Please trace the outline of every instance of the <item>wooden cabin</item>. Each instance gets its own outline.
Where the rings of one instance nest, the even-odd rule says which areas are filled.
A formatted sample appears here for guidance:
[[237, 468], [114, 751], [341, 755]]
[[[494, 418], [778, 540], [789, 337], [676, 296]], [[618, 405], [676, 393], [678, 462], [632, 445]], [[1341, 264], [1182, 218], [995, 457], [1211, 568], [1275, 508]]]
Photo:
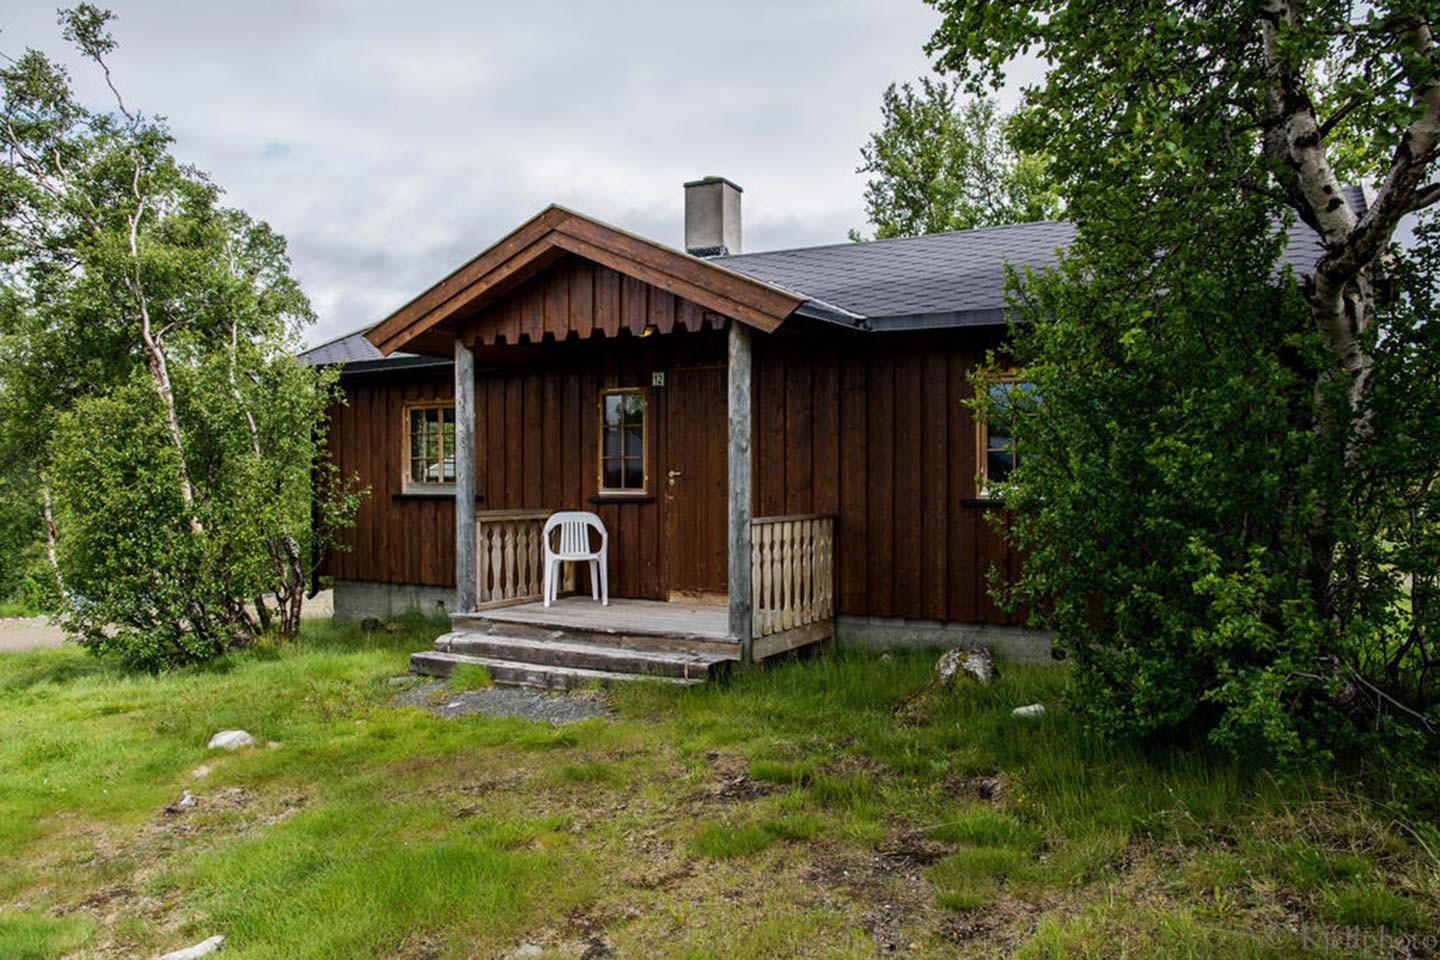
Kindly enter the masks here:
[[[747, 254], [740, 253], [740, 187], [714, 176], [686, 184], [686, 251], [677, 250], [552, 205], [365, 332], [308, 350], [305, 362], [340, 364], [348, 403], [331, 415], [332, 455], [371, 488], [345, 549], [325, 557], [338, 616], [386, 616], [411, 608], [448, 613], [457, 627], [414, 665], [439, 674], [468, 659], [488, 665], [497, 679], [554, 686], [639, 672], [688, 681], [814, 643], [959, 643], [999, 645], [1011, 656], [1046, 657], [1049, 642], [994, 603], [987, 585], [991, 570], [1013, 577], [1020, 562], [1003, 537], [1003, 507], [991, 494], [1016, 462], [1013, 442], [970, 412], [971, 372], [1004, 335], [1004, 267], [1048, 265], [1073, 234], [1066, 223], [1038, 223], [904, 239]], [[546, 517], [558, 510], [594, 511], [608, 530], [609, 607], [592, 602], [585, 572], [567, 575], [564, 595], [550, 608], [540, 601], [540, 531]]]

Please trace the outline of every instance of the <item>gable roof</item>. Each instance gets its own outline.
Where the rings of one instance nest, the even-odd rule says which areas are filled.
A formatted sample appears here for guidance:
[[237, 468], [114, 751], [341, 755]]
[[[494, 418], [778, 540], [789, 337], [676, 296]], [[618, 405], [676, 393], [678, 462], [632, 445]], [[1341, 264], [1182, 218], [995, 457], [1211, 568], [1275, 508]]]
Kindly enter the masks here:
[[367, 340], [386, 356], [404, 347], [419, 353], [448, 356], [454, 339], [465, 320], [569, 253], [580, 256], [769, 333], [775, 329], [804, 302], [804, 297], [731, 270], [723, 264], [703, 260], [618, 229], [553, 204], [364, 333]]
[[[1042, 221], [859, 243], [849, 242], [820, 246], [712, 258], [731, 269], [803, 294], [810, 301], [799, 312], [824, 317], [821, 307], [837, 310], [863, 328], [875, 331], [1004, 324], [1008, 310], [1005, 293], [1007, 267], [1038, 270], [1052, 266], [1077, 235], [1074, 224], [1061, 221]], [[1279, 266], [1289, 266], [1301, 274], [1309, 272], [1325, 253], [1319, 235], [1301, 222], [1290, 227]], [[1360, 216], [1368, 206], [1360, 186], [1343, 187], [1344, 198]]]
[[[709, 266], [735, 280], [753, 280], [766, 295], [786, 297], [794, 313], [862, 330], [881, 331], [1004, 324], [1006, 318], [1005, 279], [1007, 267], [1040, 269], [1054, 264], [1075, 237], [1075, 227], [1068, 222], [1045, 221], [859, 243], [848, 242], [812, 247], [698, 259], [553, 206], [372, 329], [353, 333], [301, 353], [302, 363], [344, 363], [353, 371], [369, 364], [398, 365], [403, 317], [460, 303], [467, 290], [475, 297], [476, 274], [485, 269], [499, 272], [494, 263], [546, 230], [554, 237], [554, 248], [587, 256], [595, 253], [652, 273], [660, 268], [650, 263], [684, 264], [691, 290], [698, 266]], [[1280, 264], [1307, 273], [1325, 253], [1319, 237], [1303, 223], [1290, 226]], [[1359, 186], [1346, 186], [1344, 198], [1361, 215], [1368, 205]], [[611, 254], [599, 249], [600, 239], [621, 247], [625, 252]], [[748, 321], [771, 331], [780, 321], [771, 313], [768, 329], [753, 316]]]
[[732, 270], [805, 294], [809, 298], [854, 316], [869, 330], [887, 330], [1005, 323], [1005, 281], [1007, 265], [1038, 269], [1053, 265], [1076, 234], [1072, 223], [1050, 221], [992, 227], [912, 237], [718, 257]]

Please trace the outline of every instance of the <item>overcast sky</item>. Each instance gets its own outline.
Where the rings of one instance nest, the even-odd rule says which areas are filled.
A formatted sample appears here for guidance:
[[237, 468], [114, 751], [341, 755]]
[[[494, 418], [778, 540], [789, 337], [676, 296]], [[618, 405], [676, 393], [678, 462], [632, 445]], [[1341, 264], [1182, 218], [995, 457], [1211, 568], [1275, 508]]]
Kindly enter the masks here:
[[[288, 237], [295, 268], [320, 316], [311, 343], [373, 323], [552, 201], [668, 244], [682, 243], [682, 181], [711, 173], [727, 176], [744, 187], [744, 247], [750, 251], [844, 240], [847, 228], [863, 226], [858, 149], [877, 121], [883, 88], [929, 69], [921, 48], [939, 19], [921, 0], [732, 0], [722, 5], [680, 1], [379, 3], [262, 0], [228, 3], [114, 1], [115, 77], [130, 104], [169, 117], [180, 157], [208, 171], [228, 191], [228, 202], [268, 221]], [[102, 106], [96, 74], [75, 61], [55, 26], [55, 3], [8, 0], [0, 12], [0, 50], [12, 56], [35, 46], [69, 62], [78, 90]]]

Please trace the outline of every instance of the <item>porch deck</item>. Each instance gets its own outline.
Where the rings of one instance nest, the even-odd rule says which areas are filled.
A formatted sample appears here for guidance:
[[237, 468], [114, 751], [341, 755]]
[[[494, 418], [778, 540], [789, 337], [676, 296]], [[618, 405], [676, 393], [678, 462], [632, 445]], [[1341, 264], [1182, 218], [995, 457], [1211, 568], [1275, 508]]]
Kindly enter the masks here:
[[661, 636], [684, 640], [733, 644], [738, 641], [728, 633], [728, 608], [719, 605], [612, 598], [607, 607], [587, 597], [570, 596], [560, 598], [548, 608], [538, 601], [493, 608], [455, 617], [456, 624], [471, 624], [479, 621], [619, 636], [632, 635]]
[[[741, 643], [728, 632], [728, 609], [724, 606], [616, 598], [607, 607], [584, 596], [562, 597], [548, 608], [538, 601], [521, 602], [452, 616], [453, 631], [437, 639], [434, 650], [412, 655], [413, 671], [442, 677], [461, 664], [484, 665], [496, 683], [557, 688], [646, 677], [667, 682], [689, 684], [723, 677], [742, 660]], [[765, 636], [755, 642], [757, 660], [833, 638], [833, 624], [828, 621]]]

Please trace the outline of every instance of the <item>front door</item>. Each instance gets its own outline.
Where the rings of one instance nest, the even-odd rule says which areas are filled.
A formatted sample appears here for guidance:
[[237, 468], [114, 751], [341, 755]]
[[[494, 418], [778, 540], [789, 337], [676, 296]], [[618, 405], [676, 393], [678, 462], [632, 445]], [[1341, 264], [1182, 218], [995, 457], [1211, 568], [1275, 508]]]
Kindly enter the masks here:
[[726, 374], [724, 366], [675, 367], [668, 373], [666, 423], [663, 472], [659, 478], [664, 499], [666, 530], [666, 571], [670, 598], [722, 602], [726, 593], [728, 536]]

